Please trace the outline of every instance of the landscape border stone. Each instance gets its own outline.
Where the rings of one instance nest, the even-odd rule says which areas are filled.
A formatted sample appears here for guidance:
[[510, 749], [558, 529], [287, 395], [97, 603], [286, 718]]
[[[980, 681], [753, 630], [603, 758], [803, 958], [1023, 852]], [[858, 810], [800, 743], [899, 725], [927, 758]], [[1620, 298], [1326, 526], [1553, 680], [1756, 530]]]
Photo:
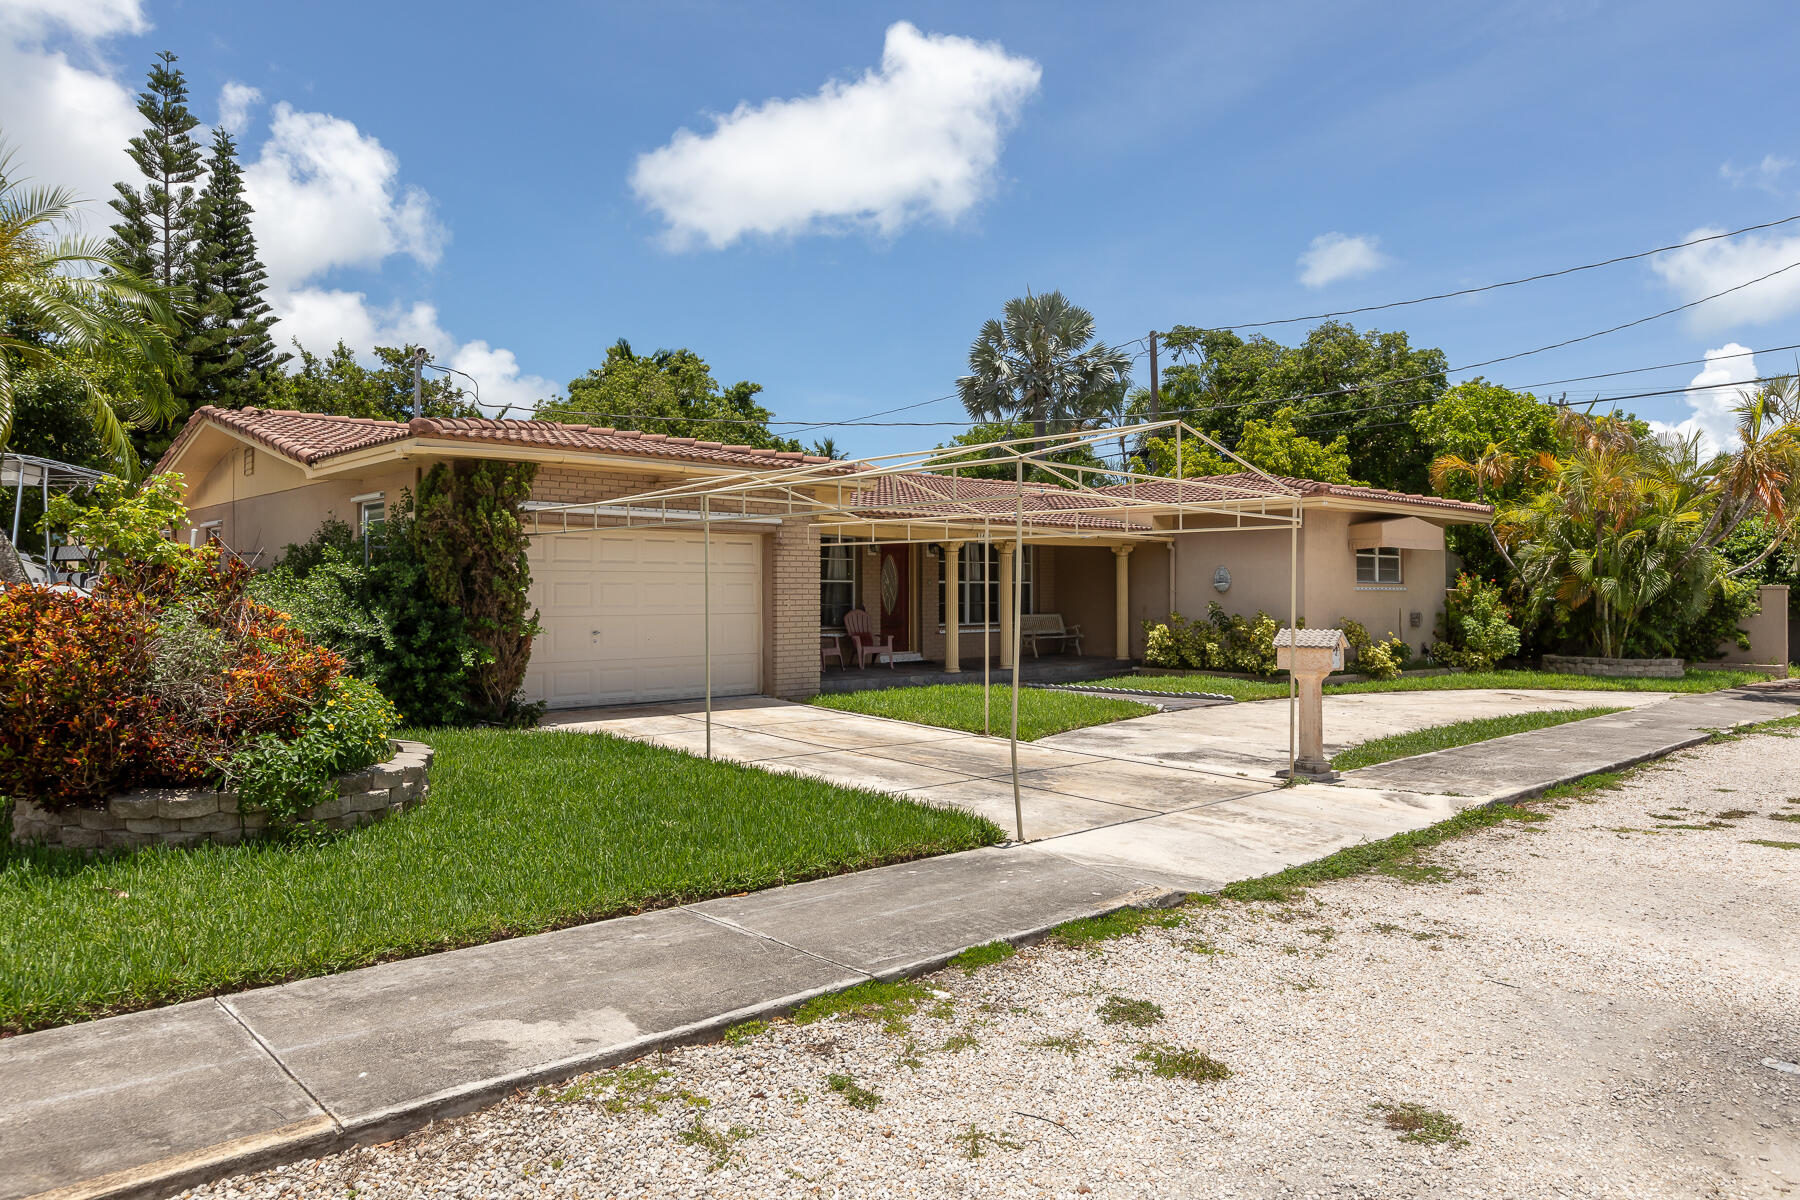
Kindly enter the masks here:
[[1596, 656], [1570, 656], [1547, 654], [1542, 659], [1542, 668], [1548, 672], [1614, 678], [1682, 678], [1685, 674], [1685, 661], [1679, 658], [1612, 658]]
[[[156, 845], [235, 844], [266, 829], [268, 817], [260, 811], [240, 811], [237, 795], [229, 791], [178, 789], [138, 789], [110, 797], [104, 809], [88, 808], [47, 809], [28, 799], [17, 800], [12, 808], [12, 841], [95, 851]], [[394, 754], [388, 761], [338, 777], [335, 797], [300, 813], [299, 820], [341, 830], [368, 824], [422, 803], [429, 790], [429, 770], [434, 751], [425, 743], [396, 740]]]

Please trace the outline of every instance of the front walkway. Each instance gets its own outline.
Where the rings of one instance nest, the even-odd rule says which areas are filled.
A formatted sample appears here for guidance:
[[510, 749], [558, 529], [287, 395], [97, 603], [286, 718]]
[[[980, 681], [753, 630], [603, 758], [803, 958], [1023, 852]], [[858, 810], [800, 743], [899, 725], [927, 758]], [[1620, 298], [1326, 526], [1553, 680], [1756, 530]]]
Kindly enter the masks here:
[[[0, 1040], [1, 1200], [67, 1188], [60, 1196], [164, 1195], [188, 1184], [394, 1134], [494, 1102], [515, 1090], [639, 1056], [870, 978], [893, 978], [929, 970], [966, 947], [997, 939], [1026, 940], [1062, 921], [1156, 899], [1158, 889], [1207, 890], [1445, 819], [1483, 790], [1492, 760], [1508, 763], [1508, 787], [1519, 787], [1521, 764], [1535, 763], [1541, 783], [1563, 778], [1581, 741], [1586, 770], [1609, 752], [1596, 723], [1638, 718], [1626, 750], [1637, 756], [1703, 739], [1707, 730], [1794, 713], [1800, 695], [1744, 692], [1678, 698], [1604, 719], [1522, 734], [1454, 752], [1459, 795], [1406, 790], [1412, 777], [1383, 792], [1364, 787], [1271, 787], [1266, 780], [1038, 744], [1028, 748], [1027, 833], [1045, 840], [958, 854], [675, 908]], [[745, 699], [716, 716], [715, 751], [756, 755], [764, 766], [904, 789], [904, 794], [989, 806], [1012, 793], [990, 739], [774, 702]], [[641, 722], [631, 735], [693, 750], [705, 734], [691, 714], [590, 715], [591, 720]], [[1197, 718], [1259, 708], [1194, 710]]]

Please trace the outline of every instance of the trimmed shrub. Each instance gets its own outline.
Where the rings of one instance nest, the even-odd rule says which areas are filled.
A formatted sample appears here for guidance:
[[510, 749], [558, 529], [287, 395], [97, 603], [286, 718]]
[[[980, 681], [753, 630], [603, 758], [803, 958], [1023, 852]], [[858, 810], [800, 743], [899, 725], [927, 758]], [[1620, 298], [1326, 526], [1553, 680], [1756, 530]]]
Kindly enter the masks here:
[[1472, 671], [1491, 671], [1501, 659], [1517, 654], [1521, 643], [1521, 631], [1511, 623], [1511, 612], [1498, 585], [1463, 572], [1458, 577], [1456, 586], [1447, 594], [1445, 611], [1440, 619], [1439, 640], [1432, 648], [1431, 657], [1438, 662]]
[[298, 735], [287, 741], [268, 733], [249, 740], [231, 755], [223, 771], [223, 784], [238, 793], [240, 807], [265, 811], [278, 824], [287, 824], [308, 808], [335, 797], [334, 776], [368, 767], [389, 757], [394, 746], [388, 735], [399, 718], [390, 702], [371, 685], [345, 675], [332, 681], [329, 697], [300, 716]]

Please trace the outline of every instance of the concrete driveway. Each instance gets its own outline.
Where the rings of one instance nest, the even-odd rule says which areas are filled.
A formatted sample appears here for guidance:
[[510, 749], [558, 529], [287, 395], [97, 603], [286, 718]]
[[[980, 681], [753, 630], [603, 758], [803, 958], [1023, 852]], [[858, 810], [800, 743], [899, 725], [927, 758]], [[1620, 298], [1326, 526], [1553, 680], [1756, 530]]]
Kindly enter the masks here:
[[[1434, 821], [1456, 810], [1453, 800], [1410, 793], [1315, 787], [1280, 790], [1274, 772], [1286, 765], [1287, 705], [1274, 701], [1166, 712], [1060, 734], [1018, 747], [1025, 840], [1065, 839], [1068, 852], [1137, 864], [1164, 860], [1177, 876], [1183, 863], [1228, 861], [1245, 869], [1260, 860], [1258, 846], [1279, 845], [1288, 854], [1294, 839], [1379, 837], [1421, 823], [1421, 806], [1432, 808]], [[713, 708], [714, 756], [976, 812], [1016, 836], [1009, 744], [1007, 740], [756, 696], [719, 700]], [[1375, 737], [1476, 717], [1539, 709], [1655, 703], [1664, 695], [1472, 691], [1356, 695], [1326, 698], [1326, 734], [1331, 751]], [[545, 727], [606, 733], [696, 753], [705, 749], [704, 706], [691, 701], [552, 713]]]

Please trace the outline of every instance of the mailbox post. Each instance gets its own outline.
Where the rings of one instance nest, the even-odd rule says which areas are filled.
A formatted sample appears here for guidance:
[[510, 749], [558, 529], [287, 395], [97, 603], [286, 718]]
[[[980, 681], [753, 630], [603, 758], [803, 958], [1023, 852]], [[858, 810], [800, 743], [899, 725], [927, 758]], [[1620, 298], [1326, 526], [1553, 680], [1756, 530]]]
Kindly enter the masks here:
[[[1291, 779], [1330, 783], [1338, 778], [1324, 755], [1322, 719], [1322, 682], [1332, 671], [1342, 669], [1348, 642], [1341, 630], [1331, 629], [1281, 629], [1274, 638], [1278, 667], [1286, 668], [1294, 679], [1298, 693], [1298, 750]], [[1290, 777], [1286, 770], [1277, 773], [1284, 777]]]

